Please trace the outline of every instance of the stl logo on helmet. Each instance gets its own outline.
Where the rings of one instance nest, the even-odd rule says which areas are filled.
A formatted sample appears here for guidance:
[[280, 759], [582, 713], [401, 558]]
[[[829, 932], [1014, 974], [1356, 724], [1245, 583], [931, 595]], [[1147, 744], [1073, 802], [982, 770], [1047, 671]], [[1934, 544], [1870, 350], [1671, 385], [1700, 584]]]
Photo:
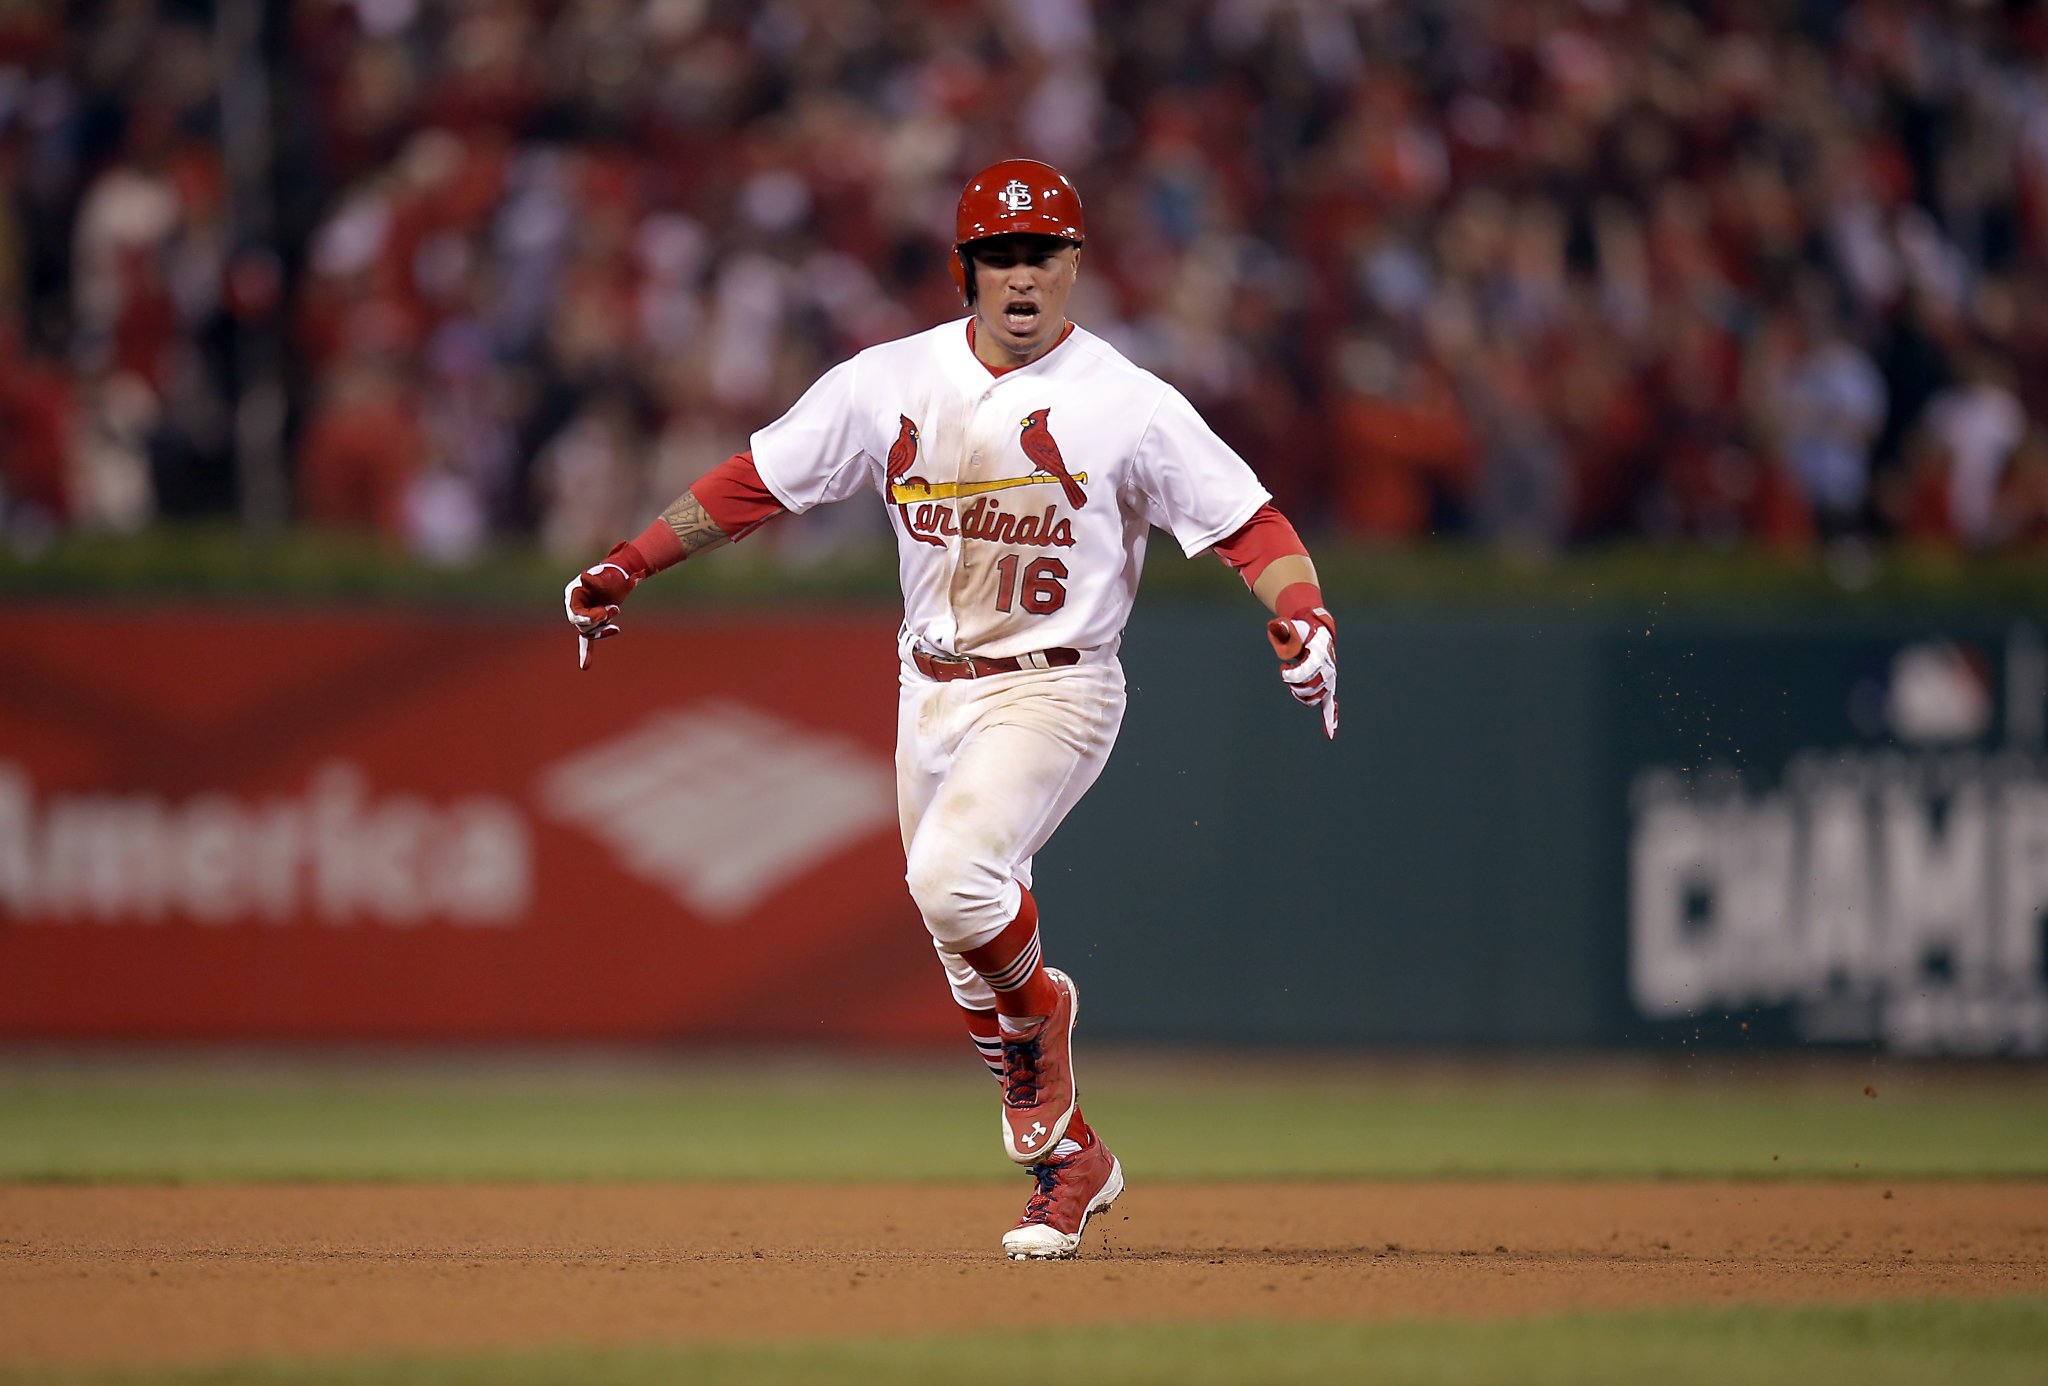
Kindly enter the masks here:
[[999, 199], [1013, 213], [1033, 209], [1034, 204], [1031, 189], [1021, 180], [1013, 179], [1008, 182], [999, 195]]

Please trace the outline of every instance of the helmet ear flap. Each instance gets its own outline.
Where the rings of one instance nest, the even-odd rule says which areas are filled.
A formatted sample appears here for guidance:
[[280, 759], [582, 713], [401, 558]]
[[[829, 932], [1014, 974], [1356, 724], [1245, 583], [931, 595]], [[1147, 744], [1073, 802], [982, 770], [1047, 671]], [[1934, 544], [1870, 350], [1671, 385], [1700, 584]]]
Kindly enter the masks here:
[[972, 307], [976, 297], [973, 261], [964, 246], [956, 246], [949, 268], [964, 305]]

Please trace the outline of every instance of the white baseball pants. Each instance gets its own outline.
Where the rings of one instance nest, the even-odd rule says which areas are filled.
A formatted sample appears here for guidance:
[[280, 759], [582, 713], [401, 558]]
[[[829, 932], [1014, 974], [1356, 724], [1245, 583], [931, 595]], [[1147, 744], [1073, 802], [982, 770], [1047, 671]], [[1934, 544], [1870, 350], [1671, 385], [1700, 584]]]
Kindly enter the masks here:
[[956, 1001], [974, 1009], [992, 1008], [995, 993], [958, 954], [989, 941], [1016, 917], [1022, 887], [1030, 886], [1032, 858], [1102, 772], [1121, 724], [1126, 704], [1123, 671], [1114, 657], [1098, 662], [941, 682], [929, 679], [906, 660], [901, 674], [896, 762], [899, 812], [906, 853], [906, 881], [942, 960]]

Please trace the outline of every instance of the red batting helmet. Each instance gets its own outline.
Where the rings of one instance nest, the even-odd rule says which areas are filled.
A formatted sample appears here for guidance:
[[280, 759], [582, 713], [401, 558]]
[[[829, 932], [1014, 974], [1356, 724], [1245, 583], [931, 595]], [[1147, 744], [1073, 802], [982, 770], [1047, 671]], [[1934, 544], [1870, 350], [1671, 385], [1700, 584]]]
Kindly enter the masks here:
[[1031, 159], [1005, 159], [989, 166], [969, 180], [957, 203], [955, 246], [949, 269], [965, 303], [973, 303], [972, 273], [965, 248], [974, 241], [1007, 234], [1047, 234], [1079, 245], [1085, 241], [1085, 226], [1080, 199], [1066, 177], [1050, 165]]

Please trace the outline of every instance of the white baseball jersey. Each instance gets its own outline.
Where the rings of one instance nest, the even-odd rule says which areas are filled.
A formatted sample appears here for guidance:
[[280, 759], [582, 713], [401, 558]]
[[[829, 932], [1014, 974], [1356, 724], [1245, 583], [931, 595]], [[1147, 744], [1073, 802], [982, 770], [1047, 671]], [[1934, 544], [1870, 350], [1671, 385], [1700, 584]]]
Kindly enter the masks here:
[[1270, 497], [1245, 462], [1212, 431], [1180, 393], [1080, 327], [1033, 363], [995, 375], [972, 353], [965, 319], [865, 350], [822, 376], [783, 417], [751, 436], [753, 460], [766, 487], [792, 513], [872, 488], [889, 506], [897, 538], [907, 631], [936, 651], [1002, 658], [1054, 647], [1114, 650], [1136, 594], [1149, 527], [1158, 524], [1192, 557], [1239, 529]]

